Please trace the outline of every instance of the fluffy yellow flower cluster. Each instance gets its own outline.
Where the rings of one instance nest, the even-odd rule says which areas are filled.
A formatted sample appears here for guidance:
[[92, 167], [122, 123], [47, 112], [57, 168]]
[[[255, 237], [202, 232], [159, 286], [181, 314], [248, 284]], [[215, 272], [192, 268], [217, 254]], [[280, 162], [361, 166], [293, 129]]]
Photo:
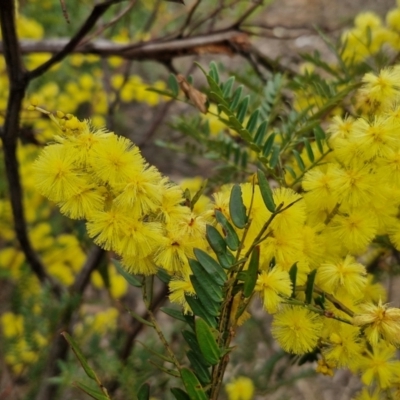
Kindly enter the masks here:
[[62, 213], [74, 219], [87, 219], [87, 231], [97, 244], [120, 255], [124, 266], [133, 273], [154, 274], [157, 270], [157, 266], [161, 266], [171, 273], [186, 276], [190, 271], [187, 258], [193, 254], [193, 248], [205, 248], [205, 230], [206, 220], [200, 215], [195, 215], [184, 203], [183, 193], [181, 188], [162, 176], [156, 168], [148, 165], [130, 140], [105, 131], [93, 129], [87, 121], [82, 122], [73, 117], [60, 115], [60, 133], [55, 137], [56, 143], [46, 147], [35, 164], [37, 187], [41, 193], [59, 205]]

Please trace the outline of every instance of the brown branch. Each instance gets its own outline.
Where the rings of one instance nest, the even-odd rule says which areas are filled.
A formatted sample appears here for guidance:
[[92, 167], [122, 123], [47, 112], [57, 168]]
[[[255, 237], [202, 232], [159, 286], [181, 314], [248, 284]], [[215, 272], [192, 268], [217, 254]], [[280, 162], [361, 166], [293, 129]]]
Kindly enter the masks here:
[[60, 3], [63, 15], [65, 19], [68, 24], [70, 23], [70, 21], [68, 13], [65, 2], [65, 0], [60, 0]]
[[75, 311], [78, 307], [84, 291], [88, 284], [92, 273], [98, 266], [103, 259], [106, 253], [104, 250], [94, 245], [86, 261], [69, 290], [70, 297], [66, 306], [60, 317], [49, 352], [45, 369], [41, 378], [39, 390], [36, 396], [36, 400], [52, 400], [56, 397], [56, 393], [58, 389], [58, 384], [50, 383], [49, 379], [56, 376], [60, 373], [59, 361], [67, 358], [69, 347], [64, 337], [59, 334], [63, 331], [72, 332], [71, 322]]
[[264, 5], [264, 1], [262, 0], [255, 0], [255, 4], [254, 4], [237, 19], [230, 27], [231, 29], [238, 28], [236, 29], [240, 28], [241, 24], [259, 7]]
[[27, 79], [30, 80], [40, 76], [48, 70], [54, 65], [58, 63], [74, 50], [75, 48], [89, 31], [92, 29], [98, 20], [108, 9], [112, 5], [120, 2], [125, 0], [109, 0], [102, 3], [98, 4], [93, 7], [92, 12], [75, 35], [67, 42], [62, 50], [57, 52], [56, 54], [47, 61], [35, 69], [27, 73]]
[[[212, 49], [217, 46], [228, 47], [230, 41], [236, 41], [239, 37], [243, 41], [248, 35], [237, 30], [220, 30], [211, 33], [198, 35], [181, 39], [176, 39], [166, 40], [162, 38], [147, 42], [143, 42], [135, 44], [125, 45], [117, 44], [111, 41], [100, 39], [71, 49], [71, 53], [92, 54], [104, 57], [115, 56], [132, 60], [162, 60], [185, 56], [212, 53]], [[22, 54], [26, 54], [42, 52], [46, 52], [54, 54], [59, 54], [60, 50], [68, 43], [69, 39], [61, 38], [37, 41], [29, 40], [20, 40], [20, 46]], [[4, 46], [0, 43], [0, 53], [4, 52]], [[33, 70], [30, 74], [37, 70]]]

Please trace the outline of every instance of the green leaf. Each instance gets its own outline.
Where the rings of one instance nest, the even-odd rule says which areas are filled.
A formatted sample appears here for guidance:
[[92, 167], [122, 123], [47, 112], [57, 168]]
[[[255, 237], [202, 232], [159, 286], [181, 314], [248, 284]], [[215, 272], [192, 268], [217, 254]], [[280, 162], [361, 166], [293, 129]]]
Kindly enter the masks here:
[[194, 351], [190, 350], [187, 352], [187, 356], [190, 362], [192, 368], [196, 375], [199, 379], [202, 384], [208, 384], [210, 381], [210, 374], [207, 366], [202, 363], [197, 355]]
[[96, 374], [88, 364], [86, 359], [82, 353], [74, 339], [66, 332], [65, 331], [60, 334], [65, 338], [65, 339], [71, 347], [83, 368], [87, 376], [99, 384], [100, 384], [100, 382]]
[[149, 400], [150, 396], [150, 385], [147, 383], [145, 383], [141, 385], [137, 394], [137, 399], [140, 400]]
[[220, 234], [216, 228], [210, 225], [206, 225], [206, 237], [208, 242], [215, 253], [225, 253], [226, 249], [226, 243], [224, 239], [221, 234]]
[[260, 249], [257, 245], [252, 251], [250, 260], [249, 265], [244, 283], [243, 293], [246, 298], [250, 297], [254, 290], [258, 277], [259, 262], [260, 254]]
[[235, 91], [233, 94], [229, 109], [233, 112], [237, 107], [241, 98], [243, 90], [243, 85], [240, 85]]
[[230, 215], [233, 222], [236, 227], [243, 229], [247, 222], [246, 209], [243, 202], [242, 193], [240, 185], [235, 184], [231, 190], [229, 206]]
[[280, 149], [279, 145], [273, 145], [272, 150], [272, 154], [270, 158], [269, 164], [272, 169], [275, 168], [279, 160], [280, 153]]
[[142, 347], [155, 356], [166, 362], [173, 363], [173, 360], [170, 358], [162, 354], [157, 352], [143, 343], [138, 340], [135, 341], [140, 344]]
[[[265, 135], [267, 131], [268, 126], [268, 122], [267, 121], [263, 121], [259, 126], [254, 137], [254, 140], [256, 144], [260, 146], [263, 143]], [[272, 147], [273, 140], [272, 138], [272, 142], [271, 145]]]
[[297, 263], [294, 263], [292, 267], [290, 268], [289, 272], [289, 276], [292, 283], [292, 293], [291, 297], [295, 297], [296, 284], [298, 268], [297, 265]]
[[258, 169], [257, 173], [257, 177], [260, 190], [264, 203], [266, 207], [271, 213], [275, 212], [276, 208], [276, 206], [273, 198], [273, 194], [268, 181], [266, 177], [262, 171]]
[[314, 162], [315, 158], [312, 148], [309, 141], [308, 142], [307, 138], [305, 138], [303, 139], [305, 147], [308, 157], [311, 162]]
[[168, 86], [171, 90], [175, 98], [176, 97], [177, 97], [179, 93], [179, 85], [175, 75], [171, 73], [168, 78]]
[[296, 173], [294, 172], [293, 168], [287, 165], [285, 165], [285, 170], [287, 170], [289, 172], [293, 179], [296, 179], [297, 177]]
[[294, 149], [293, 148], [292, 152], [301, 171], [304, 171], [306, 167], [305, 166], [304, 162], [301, 157], [298, 151]]
[[[216, 301], [211, 298], [208, 291], [200, 280], [200, 279], [193, 275], [190, 275], [190, 280], [192, 284], [199, 301], [204, 307], [207, 311], [208, 314], [215, 317], [219, 315], [220, 301]], [[221, 296], [222, 299], [222, 293]]]
[[188, 394], [181, 389], [176, 387], [170, 389], [172, 394], [173, 394], [176, 400], [191, 400]]
[[207, 397], [199, 381], [195, 375], [190, 369], [186, 368], [182, 368], [180, 371], [181, 377], [186, 390], [191, 400], [207, 400]]
[[233, 85], [235, 81], [235, 77], [233, 76], [232, 76], [224, 83], [223, 88], [223, 97], [226, 99], [230, 98]]
[[200, 249], [194, 249], [194, 253], [197, 259], [207, 272], [211, 275], [213, 275], [216, 282], [219, 286], [223, 286], [227, 278], [225, 272], [219, 264], [207, 253]]
[[198, 318], [195, 323], [195, 328], [197, 340], [201, 351], [206, 361], [212, 365], [216, 365], [220, 358], [220, 351], [216, 341], [207, 323], [202, 319]]
[[182, 335], [192, 351], [197, 355], [200, 362], [207, 367], [211, 365], [205, 360], [205, 359], [200, 349], [195, 333], [192, 332], [188, 330], [182, 330]]
[[195, 205], [200, 198], [204, 191], [207, 185], [208, 181], [206, 180], [204, 180], [204, 181], [201, 185], [200, 189], [196, 192], [191, 201], [191, 209], [193, 210], [194, 205]]
[[185, 322], [186, 322], [186, 320], [182, 312], [174, 309], [165, 307], [161, 307], [160, 310], [161, 311], [175, 319]]
[[232, 253], [227, 250], [225, 253], [216, 253], [218, 261], [223, 268], [226, 269], [230, 269], [235, 262], [235, 258]]
[[275, 133], [271, 133], [268, 137], [262, 149], [262, 153], [264, 157], [268, 157], [273, 147], [274, 142], [275, 138]]
[[179, 374], [176, 370], [172, 369], [165, 368], [164, 366], [156, 363], [153, 360], [149, 360], [149, 363], [153, 365], [158, 369], [163, 372], [169, 375], [174, 377], [179, 378], [180, 375]]
[[192, 296], [185, 295], [185, 298], [191, 309], [194, 314], [204, 319], [210, 326], [215, 327], [216, 327], [216, 320], [214, 316], [210, 314], [209, 310], [206, 309], [200, 301]]
[[154, 328], [154, 325], [149, 321], [145, 319], [138, 314], [132, 310], [127, 308], [128, 313], [135, 319], [139, 321], [141, 323], [150, 327]]
[[171, 276], [164, 270], [163, 269], [159, 269], [156, 275], [161, 281], [162, 282], [166, 284], [170, 284], [169, 283], [171, 279]]
[[260, 113], [259, 109], [256, 109], [251, 115], [246, 126], [246, 128], [249, 132], [253, 133], [258, 123], [259, 113]]
[[242, 124], [247, 114], [247, 112], [250, 100], [250, 96], [248, 94], [239, 104], [236, 116], [237, 120]]
[[98, 389], [94, 389], [80, 382], [75, 382], [72, 384], [88, 395], [94, 399], [99, 400], [109, 400], [109, 397], [108, 397]]
[[210, 75], [214, 80], [218, 85], [220, 81], [219, 77], [219, 73], [218, 68], [215, 62], [213, 61], [211, 61], [209, 66], [210, 68]]
[[321, 154], [324, 152], [323, 145], [323, 141], [325, 140], [326, 136], [324, 132], [320, 126], [318, 126], [314, 128], [314, 135], [317, 145], [318, 148]]
[[197, 261], [193, 259], [189, 259], [189, 264], [194, 276], [196, 277], [196, 279], [202, 287], [205, 293], [207, 293], [208, 298], [213, 301], [218, 303], [222, 301], [222, 290], [216, 279], [214, 274], [209, 274], [203, 266]]
[[224, 230], [225, 236], [226, 234], [225, 240], [229, 248], [233, 251], [237, 250], [240, 244], [240, 241], [238, 236], [236, 232], [233, 227], [223, 214], [218, 210], [217, 211], [216, 209], [215, 214], [217, 220], [222, 226]]
[[119, 261], [115, 259], [112, 259], [111, 261], [116, 268], [117, 270], [124, 278], [129, 284], [135, 287], [142, 287], [142, 283], [124, 269]]
[[305, 294], [306, 296], [306, 303], [310, 304], [312, 302], [314, 285], [315, 281], [316, 273], [317, 273], [317, 269], [314, 269], [308, 276], [307, 278]]

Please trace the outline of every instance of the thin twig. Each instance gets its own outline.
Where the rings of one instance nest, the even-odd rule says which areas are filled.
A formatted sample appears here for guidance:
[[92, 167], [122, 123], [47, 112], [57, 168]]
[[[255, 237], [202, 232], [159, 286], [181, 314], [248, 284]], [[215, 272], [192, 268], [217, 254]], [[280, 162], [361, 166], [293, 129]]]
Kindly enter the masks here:
[[27, 79], [30, 80], [40, 76], [54, 65], [58, 63], [74, 50], [75, 48], [85, 36], [94, 26], [98, 20], [108, 9], [112, 5], [120, 2], [125, 0], [109, 0], [102, 3], [98, 4], [94, 6], [91, 13], [78, 31], [68, 42], [61, 51], [57, 53], [47, 61], [35, 69], [27, 73]]
[[72, 332], [71, 323], [73, 316], [79, 305], [82, 296], [90, 280], [91, 274], [98, 266], [105, 256], [106, 252], [97, 246], [93, 246], [86, 261], [69, 290], [70, 294], [70, 298], [65, 308], [60, 317], [50, 349], [46, 363], [46, 367], [43, 373], [38, 393], [36, 395], [36, 400], [53, 400], [58, 390], [58, 384], [50, 383], [49, 379], [57, 376], [60, 372], [60, 361], [65, 360], [67, 356], [69, 347], [65, 339], [59, 334], [63, 331]]
[[168, 112], [174, 101], [172, 100], [163, 104], [157, 112], [155, 116], [153, 117], [153, 121], [152, 123], [147, 130], [143, 135], [143, 138], [138, 142], [138, 146], [142, 148], [144, 148], [149, 142], [157, 131], [158, 127], [160, 126]]
[[85, 45], [101, 34], [103, 32], [111, 26], [115, 25], [118, 21], [126, 15], [133, 7], [136, 4], [137, 0], [130, 0], [130, 2], [126, 8], [124, 9], [107, 23], [101, 26], [92, 34], [88, 36], [79, 43], [79, 46]]
[[63, 15], [65, 19], [68, 24], [70, 23], [70, 21], [68, 13], [65, 2], [65, 0], [60, 0], [60, 3]]

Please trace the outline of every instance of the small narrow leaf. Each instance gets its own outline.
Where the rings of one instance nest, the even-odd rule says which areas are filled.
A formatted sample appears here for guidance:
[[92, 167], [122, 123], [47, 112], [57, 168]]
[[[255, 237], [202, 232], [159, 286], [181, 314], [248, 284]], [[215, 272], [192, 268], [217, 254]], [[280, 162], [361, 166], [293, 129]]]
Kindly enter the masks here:
[[225, 99], [229, 99], [231, 95], [231, 91], [234, 83], [235, 82], [235, 78], [236, 77], [232, 76], [224, 83], [223, 88], [223, 96]]
[[206, 293], [208, 298], [214, 302], [218, 303], [222, 301], [222, 290], [220, 286], [217, 281], [215, 274], [209, 274], [201, 264], [195, 260], [189, 258], [189, 263], [190, 267], [200, 286], [202, 286], [203, 291]]
[[207, 323], [202, 319], [198, 318], [195, 323], [195, 327], [197, 340], [201, 351], [206, 361], [212, 365], [216, 365], [220, 358], [220, 352], [216, 341]]
[[271, 168], [275, 168], [279, 160], [280, 152], [280, 147], [277, 145], [273, 145], [272, 151], [272, 155], [271, 155], [269, 163]]
[[216, 228], [210, 225], [206, 225], [206, 236], [207, 240], [214, 252], [219, 253], [224, 253], [226, 250], [226, 242]]
[[210, 68], [210, 74], [217, 84], [218, 84], [220, 80], [219, 77], [219, 73], [218, 68], [215, 62], [213, 61], [211, 61], [209, 66]]
[[230, 269], [235, 262], [235, 258], [231, 252], [229, 251], [224, 252], [226, 253], [216, 253], [218, 261], [223, 268], [226, 269]]
[[210, 382], [210, 374], [207, 366], [202, 363], [195, 353], [191, 350], [189, 350], [186, 354], [190, 362], [192, 368], [196, 375], [199, 379], [202, 384], [206, 384]]
[[203, 305], [208, 314], [215, 317], [219, 315], [220, 303], [222, 299], [222, 291], [221, 296], [219, 301], [214, 300], [210, 296], [210, 290], [204, 286], [200, 279], [193, 275], [190, 275], [190, 280], [200, 303]]
[[273, 194], [268, 181], [264, 174], [261, 170], [257, 170], [257, 177], [260, 190], [264, 203], [268, 210], [273, 213], [276, 209], [276, 206], [273, 198]]
[[238, 248], [240, 243], [239, 238], [236, 232], [233, 227], [223, 214], [218, 210], [217, 211], [216, 209], [215, 214], [217, 220], [222, 226], [224, 230], [225, 236], [226, 234], [225, 240], [228, 246], [232, 251], [236, 251]]
[[98, 390], [99, 389], [94, 389], [80, 382], [74, 382], [73, 385], [78, 388], [92, 398], [98, 400], [109, 400], [109, 397], [108, 397], [103, 393]]
[[236, 227], [243, 229], [247, 222], [246, 209], [243, 202], [242, 193], [240, 185], [236, 184], [232, 188], [231, 192], [229, 205], [230, 215], [233, 222]]
[[207, 397], [199, 381], [195, 375], [190, 369], [186, 368], [182, 368], [180, 371], [181, 377], [186, 390], [191, 400], [207, 400]]
[[229, 109], [233, 112], [237, 107], [241, 98], [243, 90], [243, 85], [240, 85], [235, 91], [233, 94]]
[[314, 285], [317, 269], [315, 269], [308, 275], [307, 280], [305, 293], [306, 299], [306, 303], [310, 304], [312, 302]]
[[124, 269], [119, 261], [115, 259], [112, 259], [111, 261], [117, 270], [124, 278], [129, 284], [135, 287], [142, 287], [142, 283]]
[[293, 148], [292, 152], [301, 171], [304, 171], [306, 167], [305, 166], [304, 162], [301, 157], [298, 151], [294, 149]]
[[308, 157], [311, 162], [314, 162], [315, 158], [312, 148], [309, 141], [308, 142], [307, 138], [305, 138], [303, 139], [305, 147]]
[[285, 170], [287, 170], [289, 172], [293, 179], [296, 179], [297, 177], [296, 173], [294, 172], [293, 168], [287, 165], [285, 165]]
[[210, 364], [206, 361], [201, 352], [195, 333], [192, 332], [187, 330], [182, 330], [182, 335], [192, 351], [198, 356], [200, 362], [206, 366], [210, 366]]
[[188, 394], [181, 389], [176, 387], [175, 388], [171, 388], [171, 392], [174, 396], [176, 400], [191, 400]]
[[139, 389], [138, 393], [137, 394], [137, 399], [140, 400], [149, 400], [150, 396], [150, 386], [148, 383], [144, 383]]
[[[263, 121], [259, 126], [254, 137], [254, 140], [257, 145], [261, 145], [263, 143], [265, 135], [267, 131], [268, 126], [268, 122], [267, 121]], [[272, 147], [273, 139], [272, 141], [271, 145]]]
[[197, 259], [207, 272], [208, 273], [214, 275], [216, 281], [218, 285], [223, 286], [227, 278], [225, 272], [219, 264], [207, 253], [200, 249], [194, 249], [194, 253]]
[[249, 132], [253, 133], [258, 123], [259, 113], [260, 113], [259, 109], [256, 109], [251, 115], [246, 126], [246, 128]]
[[291, 268], [289, 271], [289, 276], [292, 283], [292, 293], [291, 297], [294, 298], [295, 296], [296, 282], [297, 278], [297, 274], [298, 270], [297, 263], [295, 263]]
[[176, 370], [172, 369], [165, 368], [164, 366], [156, 363], [152, 360], [149, 360], [149, 363], [153, 365], [158, 369], [163, 372], [174, 377], [179, 378], [180, 376], [178, 372]]
[[247, 112], [250, 100], [250, 96], [248, 94], [239, 104], [236, 116], [237, 120], [242, 124], [247, 114]]
[[142, 317], [138, 314], [132, 310], [131, 309], [127, 309], [128, 313], [135, 319], [139, 321], [141, 323], [150, 327], [154, 328], [154, 325], [150, 322]]
[[65, 331], [60, 334], [65, 338], [65, 339], [71, 347], [83, 368], [87, 376], [99, 384], [100, 384], [100, 382], [97, 376], [93, 370], [88, 364], [86, 359], [82, 353], [74, 339], [66, 332]]
[[160, 310], [161, 311], [175, 319], [185, 322], [186, 322], [185, 316], [181, 313], [183, 312], [174, 309], [165, 307], [161, 307]]
[[258, 276], [259, 263], [260, 253], [260, 249], [258, 245], [252, 252], [246, 276], [244, 283], [243, 293], [246, 298], [250, 297], [256, 285], [257, 280]]
[[192, 296], [185, 295], [185, 298], [192, 312], [196, 315], [204, 319], [210, 326], [215, 327], [216, 327], [216, 321], [215, 317], [210, 314], [210, 313], [203, 305], [199, 300]]
[[173, 363], [173, 360], [170, 358], [162, 354], [157, 352], [143, 343], [137, 340], [135, 341], [140, 344], [142, 347], [155, 356], [166, 362]]
[[176, 97], [177, 97], [179, 93], [179, 85], [177, 79], [175, 75], [171, 73], [168, 78], [168, 86], [171, 90], [175, 98]]
[[269, 155], [273, 147], [274, 142], [275, 138], [275, 134], [273, 133], [271, 133], [268, 137], [264, 145], [262, 150], [262, 154], [266, 157]]

